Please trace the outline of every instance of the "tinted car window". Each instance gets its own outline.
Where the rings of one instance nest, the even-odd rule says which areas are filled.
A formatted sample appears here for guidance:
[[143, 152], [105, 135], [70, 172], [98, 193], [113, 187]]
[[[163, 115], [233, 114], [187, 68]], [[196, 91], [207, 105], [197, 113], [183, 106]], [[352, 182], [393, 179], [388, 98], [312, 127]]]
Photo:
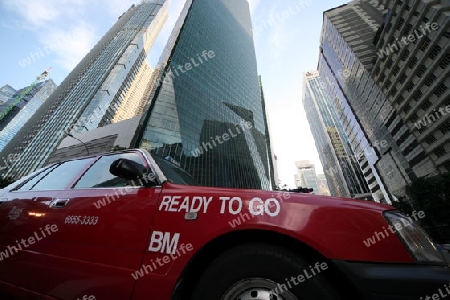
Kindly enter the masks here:
[[43, 170], [35, 176], [30, 179], [27, 181], [17, 189], [15, 190], [19, 191], [22, 191], [29, 190], [38, 182], [50, 172], [55, 168], [58, 166], [52, 166], [52, 167], [45, 170]]
[[166, 177], [172, 181], [173, 183], [187, 185], [199, 185], [191, 175], [183, 169], [166, 159], [159, 156], [153, 153], [152, 156]]
[[83, 171], [83, 169], [87, 167], [89, 160], [83, 159], [85, 160], [75, 160], [64, 162], [60, 164], [34, 185], [30, 190], [57, 190], [66, 188], [70, 182], [74, 179], [74, 177]]
[[131, 185], [136, 185], [136, 183], [117, 177], [113, 175], [109, 172], [110, 165], [116, 160], [122, 158], [132, 160], [140, 164], [145, 165], [142, 159], [137, 153], [120, 153], [122, 154], [110, 155], [101, 157], [81, 178], [74, 187], [78, 189], [81, 188], [93, 188], [116, 187], [121, 187]]

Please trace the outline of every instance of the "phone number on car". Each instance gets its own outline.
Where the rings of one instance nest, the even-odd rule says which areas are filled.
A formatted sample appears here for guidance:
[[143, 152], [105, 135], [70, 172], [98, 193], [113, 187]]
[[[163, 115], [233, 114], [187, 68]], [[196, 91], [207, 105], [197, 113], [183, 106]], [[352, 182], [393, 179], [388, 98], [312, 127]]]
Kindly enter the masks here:
[[82, 225], [96, 225], [98, 221], [98, 216], [67, 216], [65, 220], [65, 224]]

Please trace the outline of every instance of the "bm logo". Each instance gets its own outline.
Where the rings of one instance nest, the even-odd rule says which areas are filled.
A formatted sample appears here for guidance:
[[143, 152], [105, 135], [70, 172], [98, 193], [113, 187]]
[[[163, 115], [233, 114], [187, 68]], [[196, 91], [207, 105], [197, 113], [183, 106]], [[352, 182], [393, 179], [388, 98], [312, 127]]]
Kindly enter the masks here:
[[168, 232], [153, 231], [151, 238], [150, 244], [148, 250], [149, 251], [153, 252], [157, 252], [169, 254], [175, 254], [177, 247], [179, 241], [180, 233], [174, 233], [172, 236], [172, 233]]

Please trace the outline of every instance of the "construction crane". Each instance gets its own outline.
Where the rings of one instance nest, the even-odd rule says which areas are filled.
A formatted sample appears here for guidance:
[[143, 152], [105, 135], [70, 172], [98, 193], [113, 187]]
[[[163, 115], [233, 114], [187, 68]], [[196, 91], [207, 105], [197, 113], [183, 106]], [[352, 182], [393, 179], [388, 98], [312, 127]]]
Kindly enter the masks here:
[[41, 81], [47, 77], [49, 73], [51, 68], [48, 68], [48, 69], [39, 75], [34, 82], [20, 93], [18, 97], [14, 98], [14, 102], [13, 100], [7, 108], [1, 112], [0, 113], [0, 121], [2, 121], [8, 114], [25, 96]]

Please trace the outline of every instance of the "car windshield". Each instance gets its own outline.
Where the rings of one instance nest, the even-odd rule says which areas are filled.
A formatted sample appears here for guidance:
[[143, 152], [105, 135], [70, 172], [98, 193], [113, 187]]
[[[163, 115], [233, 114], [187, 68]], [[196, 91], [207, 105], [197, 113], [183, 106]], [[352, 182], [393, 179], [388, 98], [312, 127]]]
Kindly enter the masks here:
[[152, 154], [152, 156], [159, 167], [167, 178], [174, 183], [178, 184], [189, 185], [198, 185], [198, 182], [187, 172], [183, 169], [178, 166], [174, 160], [169, 157], [164, 158], [156, 154]]

